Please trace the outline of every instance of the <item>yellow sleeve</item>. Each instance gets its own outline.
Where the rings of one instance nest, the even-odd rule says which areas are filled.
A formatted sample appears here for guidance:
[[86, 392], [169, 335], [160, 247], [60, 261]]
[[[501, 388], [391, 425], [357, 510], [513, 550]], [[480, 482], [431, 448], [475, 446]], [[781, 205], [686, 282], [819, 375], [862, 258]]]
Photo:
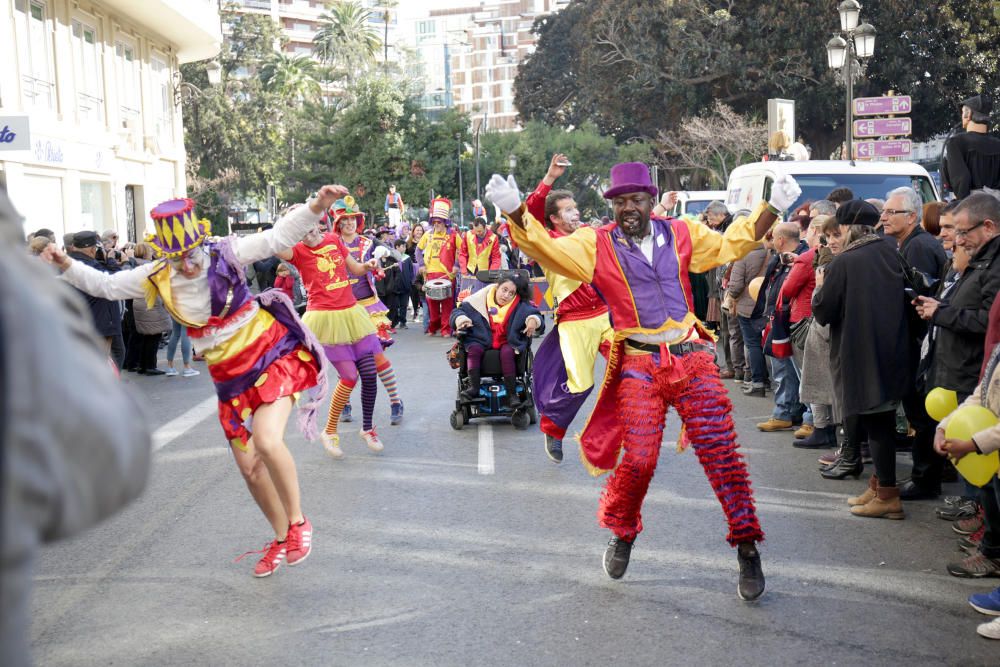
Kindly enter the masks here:
[[723, 235], [698, 222], [685, 219], [692, 241], [692, 254], [689, 270], [695, 273], [701, 273], [741, 258], [759, 246], [762, 241], [755, 238], [755, 225], [760, 216], [767, 208], [767, 202], [762, 202], [751, 215], [735, 219]]
[[421, 251], [425, 251], [428, 243], [428, 239], [432, 234], [425, 232], [421, 237], [418, 243], [418, 247]]
[[522, 204], [522, 217], [525, 227], [523, 228], [508, 218], [508, 225], [512, 237], [519, 248], [528, 256], [539, 263], [544, 269], [575, 280], [588, 283], [592, 282], [596, 263], [596, 231], [590, 227], [581, 227], [571, 235], [554, 238], [550, 237], [544, 226], [527, 211], [526, 207]]

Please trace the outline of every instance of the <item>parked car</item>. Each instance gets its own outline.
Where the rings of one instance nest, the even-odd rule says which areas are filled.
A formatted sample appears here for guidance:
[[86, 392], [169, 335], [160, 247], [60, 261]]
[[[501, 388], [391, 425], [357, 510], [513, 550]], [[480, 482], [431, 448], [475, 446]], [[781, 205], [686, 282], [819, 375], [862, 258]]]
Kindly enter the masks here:
[[727, 191], [723, 190], [711, 190], [707, 191], [678, 191], [678, 200], [672, 212], [673, 217], [678, 217], [687, 214], [698, 216], [702, 213], [710, 202], [716, 200], [725, 202], [727, 198]]
[[925, 202], [939, 200], [939, 195], [934, 183], [927, 171], [919, 164], [908, 162], [856, 161], [858, 162], [813, 160], [809, 161], [770, 161], [745, 164], [734, 169], [730, 174], [725, 202], [731, 210], [752, 209], [761, 201], [770, 199], [772, 182], [781, 174], [791, 174], [802, 189], [802, 195], [788, 210], [793, 210], [805, 202], [823, 199], [832, 190], [838, 187], [848, 187], [860, 199], [875, 198], [884, 199], [889, 190], [904, 186], [913, 187], [921, 196]]

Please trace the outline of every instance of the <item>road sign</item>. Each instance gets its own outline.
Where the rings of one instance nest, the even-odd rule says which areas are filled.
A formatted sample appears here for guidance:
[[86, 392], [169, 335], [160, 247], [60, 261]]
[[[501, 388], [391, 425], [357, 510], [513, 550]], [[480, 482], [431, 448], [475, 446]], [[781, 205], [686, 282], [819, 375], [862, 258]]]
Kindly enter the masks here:
[[861, 159], [899, 157], [908, 158], [911, 153], [911, 140], [886, 140], [884, 141], [863, 141], [853, 143], [854, 149], [855, 157]]
[[855, 137], [901, 136], [910, 136], [912, 128], [911, 118], [895, 118], [883, 119], [864, 119], [854, 121], [853, 130]]
[[867, 116], [910, 113], [912, 106], [911, 96], [884, 96], [880, 97], [858, 98], [854, 100], [854, 115], [861, 116]]

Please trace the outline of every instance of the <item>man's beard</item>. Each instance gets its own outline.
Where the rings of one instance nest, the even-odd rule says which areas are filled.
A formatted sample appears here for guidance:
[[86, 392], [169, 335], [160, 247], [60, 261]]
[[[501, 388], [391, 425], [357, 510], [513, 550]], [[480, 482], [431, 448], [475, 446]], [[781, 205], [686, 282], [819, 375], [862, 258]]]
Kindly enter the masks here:
[[639, 216], [637, 226], [633, 227], [624, 225], [625, 218], [623, 215], [622, 219], [617, 221], [619, 227], [625, 235], [637, 240], [640, 240], [649, 234], [650, 224], [648, 217], [644, 222], [641, 216]]

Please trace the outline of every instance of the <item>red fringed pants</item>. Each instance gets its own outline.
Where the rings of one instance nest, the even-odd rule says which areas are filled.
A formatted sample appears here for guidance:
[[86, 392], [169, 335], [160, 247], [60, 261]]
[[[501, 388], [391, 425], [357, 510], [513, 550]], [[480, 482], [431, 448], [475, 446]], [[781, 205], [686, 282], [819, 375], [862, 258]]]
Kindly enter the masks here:
[[727, 541], [733, 546], [743, 541], [763, 541], [763, 534], [756, 515], [751, 486], [743, 457], [738, 453], [734, 425], [731, 416], [732, 405], [719, 377], [712, 355], [708, 352], [694, 352], [661, 361], [660, 354], [624, 355], [618, 394], [619, 418], [622, 424], [624, 454], [603, 492], [598, 513], [599, 523], [621, 538], [631, 540], [642, 530], [641, 507], [655, 470], [661, 446], [666, 412], [673, 405], [684, 423], [687, 436], [721, 504], [729, 526]]

